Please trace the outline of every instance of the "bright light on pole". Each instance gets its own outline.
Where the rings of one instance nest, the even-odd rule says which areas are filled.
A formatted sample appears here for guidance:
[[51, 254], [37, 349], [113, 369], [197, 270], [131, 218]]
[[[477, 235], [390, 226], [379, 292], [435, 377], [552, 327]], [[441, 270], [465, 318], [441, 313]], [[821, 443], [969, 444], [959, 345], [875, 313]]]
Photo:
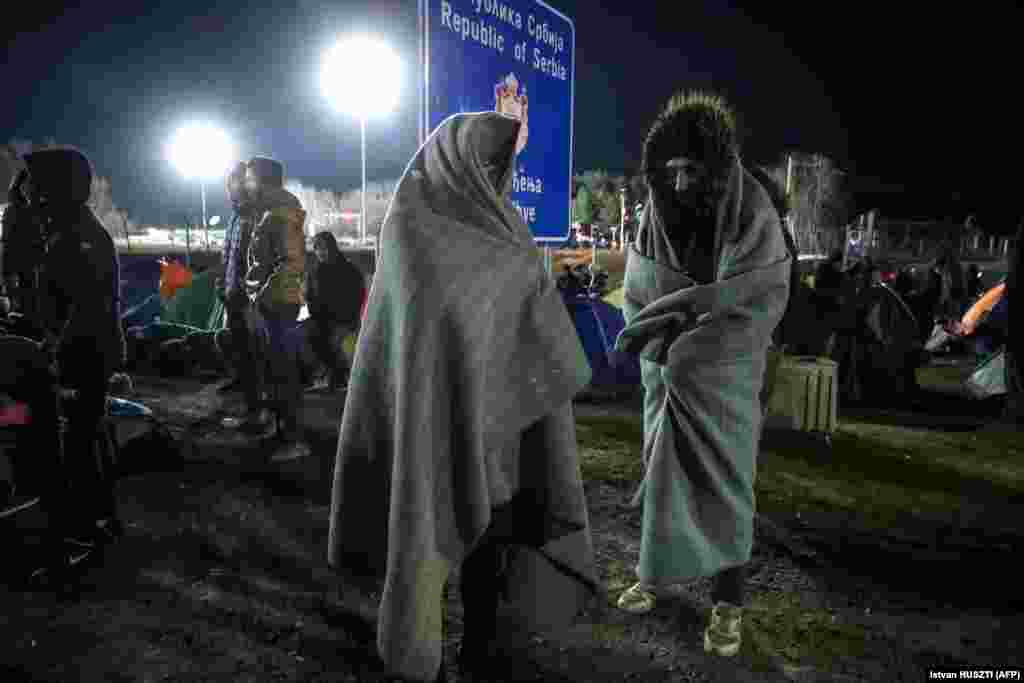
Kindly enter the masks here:
[[320, 82], [323, 93], [335, 108], [359, 119], [361, 136], [362, 202], [360, 218], [362, 244], [366, 239], [366, 120], [369, 116], [383, 114], [392, 110], [397, 103], [401, 78], [401, 64], [396, 54], [383, 42], [367, 36], [352, 36], [338, 41], [326, 54], [322, 65]]
[[178, 129], [167, 148], [167, 157], [179, 172], [187, 179], [199, 178], [201, 188], [202, 216], [207, 245], [209, 249], [209, 228], [207, 217], [205, 185], [207, 181], [222, 177], [236, 156], [234, 146], [224, 131], [209, 124], [190, 124]]

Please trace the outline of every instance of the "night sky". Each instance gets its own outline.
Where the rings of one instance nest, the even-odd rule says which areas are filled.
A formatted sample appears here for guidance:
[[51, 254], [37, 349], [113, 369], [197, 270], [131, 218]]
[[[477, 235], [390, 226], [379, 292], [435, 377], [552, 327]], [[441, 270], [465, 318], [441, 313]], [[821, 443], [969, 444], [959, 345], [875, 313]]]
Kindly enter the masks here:
[[[573, 18], [576, 25], [575, 161], [577, 172], [601, 167], [615, 174], [637, 170], [643, 136], [660, 106], [679, 88], [712, 88], [726, 95], [742, 117], [745, 159], [772, 163], [787, 149], [828, 154], [863, 190], [904, 188], [903, 196], [919, 203], [935, 202], [936, 212], [988, 212], [1004, 221], [1022, 213], [1010, 189], [1014, 179], [999, 170], [1019, 149], [1019, 113], [1009, 105], [1007, 85], [1021, 81], [1013, 69], [1020, 40], [1009, 33], [1020, 28], [1020, 11], [966, 13], [930, 4], [927, 13], [909, 17], [892, 13], [901, 3], [817, 3], [818, 9], [803, 7], [807, 3], [549, 0], [549, 4]], [[100, 173], [112, 177], [115, 201], [140, 223], [180, 222], [184, 214], [197, 212], [197, 186], [180, 178], [164, 158], [164, 145], [179, 123], [196, 119], [216, 120], [231, 132], [243, 155], [268, 154], [284, 161], [287, 175], [308, 184], [340, 190], [355, 188], [360, 180], [358, 123], [330, 109], [317, 84], [320, 56], [336, 35], [365, 29], [390, 42], [407, 66], [407, 80], [399, 109], [368, 124], [369, 178], [397, 178], [417, 144], [416, 0], [310, 1], [262, 3], [259, 9], [217, 0], [133, 3], [107, 0], [55, 6], [29, 1], [19, 5], [19, 18], [5, 17], [2, 27], [7, 53], [0, 62], [0, 140], [49, 138], [84, 149]], [[212, 215], [225, 205], [219, 186], [210, 193]]]

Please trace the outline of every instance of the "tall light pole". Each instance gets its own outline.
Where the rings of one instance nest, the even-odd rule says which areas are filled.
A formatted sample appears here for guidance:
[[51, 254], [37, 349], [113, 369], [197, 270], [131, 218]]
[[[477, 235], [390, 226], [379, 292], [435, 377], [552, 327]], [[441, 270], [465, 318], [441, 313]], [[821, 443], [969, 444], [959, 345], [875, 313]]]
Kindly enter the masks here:
[[335, 108], [358, 118], [360, 122], [361, 148], [361, 169], [362, 195], [360, 221], [362, 245], [366, 243], [367, 218], [366, 191], [366, 140], [365, 135], [366, 121], [369, 116], [387, 113], [397, 104], [401, 77], [401, 65], [396, 54], [383, 42], [367, 36], [350, 36], [341, 39], [327, 52], [322, 63], [320, 81], [322, 92]]
[[361, 241], [365, 246], [366, 236], [366, 219], [367, 215], [366, 194], [366, 118], [363, 114], [360, 118], [361, 144], [361, 204], [360, 219]]
[[200, 178], [201, 195], [202, 205], [202, 215], [207, 252], [209, 249], [209, 228], [207, 216], [206, 194], [205, 189], [205, 179]]
[[205, 186], [207, 181], [220, 177], [226, 172], [231, 162], [235, 157], [235, 150], [226, 133], [218, 128], [209, 124], [190, 124], [179, 129], [168, 145], [168, 158], [181, 174], [187, 178], [198, 178], [200, 182], [202, 209], [202, 217], [207, 249], [209, 249], [209, 230]]

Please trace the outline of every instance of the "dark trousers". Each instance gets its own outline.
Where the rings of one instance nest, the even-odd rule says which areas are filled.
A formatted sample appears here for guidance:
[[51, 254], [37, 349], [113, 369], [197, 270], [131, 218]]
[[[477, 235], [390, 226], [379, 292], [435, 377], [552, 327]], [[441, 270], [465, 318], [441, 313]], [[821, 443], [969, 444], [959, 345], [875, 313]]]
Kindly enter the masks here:
[[310, 317], [308, 324], [308, 336], [311, 349], [318, 360], [326, 366], [330, 383], [335, 384], [342, 382], [349, 371], [347, 358], [339, 345], [346, 332], [352, 328], [335, 320], [316, 317]]
[[246, 406], [250, 412], [254, 412], [259, 409], [261, 371], [253, 340], [249, 322], [249, 311], [246, 302], [226, 306], [227, 327], [230, 334], [230, 347], [231, 362], [235, 370], [236, 378], [241, 385]]
[[99, 364], [77, 366], [74, 371], [66, 374], [62, 381], [64, 387], [77, 391], [77, 397], [64, 402], [64, 412], [67, 422], [67, 430], [64, 437], [65, 474], [68, 482], [69, 494], [66, 504], [70, 514], [76, 519], [89, 523], [102, 519], [112, 519], [118, 517], [114, 489], [115, 474], [111, 471], [112, 464], [102, 431], [107, 410], [107, 390], [110, 372]]
[[272, 404], [281, 422], [282, 436], [288, 440], [299, 438], [299, 414], [303, 392], [300, 378], [301, 344], [297, 319], [300, 308], [298, 304], [279, 304], [255, 308], [253, 321], [259, 334], [263, 360], [267, 371], [267, 380], [273, 395]]
[[496, 619], [500, 593], [501, 555], [501, 545], [485, 537], [484, 541], [471, 552], [462, 563], [460, 575], [460, 592], [464, 611], [462, 647], [467, 651], [479, 652], [496, 638]]
[[745, 595], [746, 569], [745, 564], [723, 570], [715, 576], [712, 591], [712, 601], [715, 603], [724, 601], [737, 606], [743, 606]]

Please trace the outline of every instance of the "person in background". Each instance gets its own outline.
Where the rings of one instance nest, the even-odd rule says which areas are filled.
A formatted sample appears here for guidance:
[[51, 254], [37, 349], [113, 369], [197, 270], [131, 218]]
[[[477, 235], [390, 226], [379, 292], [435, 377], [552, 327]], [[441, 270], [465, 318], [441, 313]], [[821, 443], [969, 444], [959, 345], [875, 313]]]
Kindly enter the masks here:
[[814, 284], [811, 300], [817, 312], [817, 320], [822, 330], [821, 338], [826, 340], [820, 349], [815, 350], [817, 354], [828, 355], [834, 342], [835, 331], [841, 323], [847, 290], [846, 285], [849, 277], [843, 270], [842, 266], [844, 257], [843, 251], [837, 249], [832, 252], [828, 260], [819, 264], [815, 271]]
[[46, 331], [43, 346], [51, 355], [60, 385], [73, 393], [63, 408], [68, 424], [64, 452], [65, 466], [71, 493], [65, 500], [70, 535], [87, 543], [107, 543], [124, 533], [115, 501], [113, 474], [107, 470], [95, 446], [100, 425], [106, 414], [109, 377], [126, 362], [126, 345], [119, 314], [120, 298], [119, 262], [112, 238], [87, 205], [93, 173], [89, 160], [75, 148], [55, 148], [32, 152], [25, 157], [30, 176], [32, 205], [40, 217], [48, 243], [41, 278], [42, 323]]
[[972, 262], [968, 267], [967, 272], [966, 294], [968, 301], [973, 302], [982, 294], [982, 272], [979, 266]]
[[938, 290], [938, 296], [935, 305], [935, 317], [944, 320], [959, 319], [963, 312], [967, 288], [967, 282], [962, 265], [956, 252], [955, 246], [950, 243], [946, 243], [942, 247], [933, 269], [935, 285]]
[[3, 214], [0, 230], [0, 273], [3, 279], [0, 283], [10, 300], [11, 310], [18, 313], [17, 319], [11, 322], [12, 332], [33, 338], [41, 338], [38, 277], [44, 253], [42, 230], [37, 212], [29, 204], [30, 183], [28, 169], [22, 169], [14, 179], [8, 191], [8, 204]]
[[765, 373], [760, 398], [762, 413], [767, 416], [769, 406], [776, 383], [779, 368], [784, 353], [790, 348], [798, 345], [799, 330], [795, 329], [796, 317], [794, 302], [799, 302], [802, 290], [799, 271], [799, 250], [787, 224], [789, 209], [784, 187], [768, 170], [760, 166], [755, 166], [750, 169], [751, 175], [758, 181], [768, 194], [779, 216], [780, 225], [791, 261], [789, 277], [789, 294], [782, 317], [773, 334], [771, 346], [768, 351]]
[[217, 283], [218, 294], [224, 303], [230, 350], [228, 352], [235, 377], [220, 391], [232, 391], [240, 388], [244, 397], [246, 416], [241, 421], [236, 418], [226, 418], [224, 423], [226, 427], [247, 426], [263, 429], [269, 420], [269, 412], [261, 406], [260, 397], [262, 373], [258, 364], [249, 324], [250, 303], [245, 286], [245, 280], [249, 247], [253, 226], [253, 215], [244, 193], [246, 165], [240, 161], [227, 177], [226, 190], [235, 212], [226, 232], [222, 260], [224, 275]]
[[1007, 395], [1003, 417], [1007, 422], [1020, 425], [1024, 420], [1024, 309], [1020, 302], [1024, 301], [1022, 278], [1024, 274], [1024, 220], [1018, 228], [1013, 250], [1009, 253], [1008, 264], [1009, 268], [1004, 296], [1007, 307], [1007, 317], [1004, 366]]
[[312, 273], [308, 273], [305, 282], [305, 299], [310, 316], [308, 325], [310, 345], [317, 357], [327, 368], [327, 385], [331, 393], [347, 385], [349, 372], [346, 356], [333, 340], [342, 340], [347, 333], [355, 331], [359, 327], [361, 309], [366, 290], [363, 274], [339, 249], [334, 234], [324, 231], [315, 236], [313, 246], [317, 263]]
[[254, 222], [249, 251], [246, 290], [250, 300], [254, 326], [259, 336], [274, 397], [272, 401], [277, 415], [281, 446], [270, 458], [277, 463], [309, 456], [311, 449], [303, 434], [300, 419], [302, 396], [300, 373], [301, 340], [298, 331], [298, 315], [301, 308], [306, 255], [304, 225], [306, 214], [297, 198], [283, 187], [283, 166], [277, 161], [264, 157], [254, 157], [247, 164], [245, 183], [246, 197], [250, 204]]
[[892, 285], [894, 291], [910, 305], [912, 305], [911, 295], [913, 294], [915, 287], [912, 271], [909, 266], [900, 267]]

